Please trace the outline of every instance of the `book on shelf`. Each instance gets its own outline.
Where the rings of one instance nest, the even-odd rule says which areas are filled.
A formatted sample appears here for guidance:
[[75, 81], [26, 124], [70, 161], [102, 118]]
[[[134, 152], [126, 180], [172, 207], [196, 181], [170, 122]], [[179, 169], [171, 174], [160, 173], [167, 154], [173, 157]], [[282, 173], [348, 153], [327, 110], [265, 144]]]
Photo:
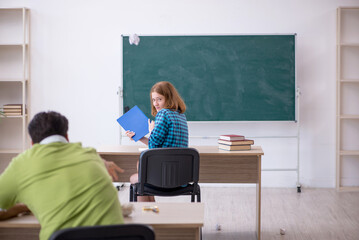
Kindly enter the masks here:
[[231, 140], [233, 141], [228, 140], [218, 139], [218, 143], [220, 144], [229, 145], [235, 145], [233, 146], [242, 145], [252, 145], [254, 144], [254, 140], [247, 139], [241, 140]]
[[251, 150], [251, 145], [229, 145], [219, 144], [219, 149], [230, 151], [241, 150]]
[[245, 138], [245, 137], [241, 135], [229, 134], [227, 135], [220, 135], [220, 137], [219, 138], [223, 140], [227, 140], [231, 141], [236, 140], [244, 140]]
[[21, 112], [21, 108], [6, 108], [2, 111], [5, 112]]
[[16, 115], [14, 116], [18, 115], [22, 115], [22, 112], [4, 112], [3, 111], [4, 115], [9, 116], [13, 116]]
[[4, 112], [4, 115], [7, 116], [21, 116], [22, 115], [21, 112], [17, 113], [15, 113], [9, 112], [11, 113], [7, 112]]
[[11, 111], [6, 111], [6, 110], [2, 112], [7, 113], [20, 113], [21, 115], [22, 111], [21, 110]]
[[3, 107], [4, 111], [6, 109], [22, 109], [22, 104], [5, 104]]

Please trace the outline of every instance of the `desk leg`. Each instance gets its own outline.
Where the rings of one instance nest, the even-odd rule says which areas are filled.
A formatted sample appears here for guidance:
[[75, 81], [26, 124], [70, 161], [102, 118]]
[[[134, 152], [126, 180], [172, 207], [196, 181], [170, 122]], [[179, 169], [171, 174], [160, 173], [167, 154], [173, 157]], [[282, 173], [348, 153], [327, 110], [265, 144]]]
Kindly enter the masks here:
[[196, 232], [198, 232], [196, 234], [196, 238], [195, 236], [196, 240], [201, 240], [202, 239], [201, 232], [202, 234], [201, 227], [199, 227]]
[[256, 185], [256, 205], [257, 203], [256, 210], [256, 231], [257, 239], [260, 240], [261, 238], [261, 156], [258, 156], [258, 181]]

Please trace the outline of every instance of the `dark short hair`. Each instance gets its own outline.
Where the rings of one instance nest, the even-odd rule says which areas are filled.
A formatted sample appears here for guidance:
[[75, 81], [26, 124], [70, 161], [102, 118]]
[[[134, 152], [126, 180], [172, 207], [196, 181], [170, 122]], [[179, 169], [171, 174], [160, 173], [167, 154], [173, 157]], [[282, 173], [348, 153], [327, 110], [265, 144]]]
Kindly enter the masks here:
[[33, 143], [38, 143], [47, 137], [53, 135], [60, 135], [66, 137], [68, 129], [68, 121], [66, 117], [57, 112], [51, 111], [46, 112], [41, 112], [36, 114], [31, 121], [28, 126], [28, 131]]

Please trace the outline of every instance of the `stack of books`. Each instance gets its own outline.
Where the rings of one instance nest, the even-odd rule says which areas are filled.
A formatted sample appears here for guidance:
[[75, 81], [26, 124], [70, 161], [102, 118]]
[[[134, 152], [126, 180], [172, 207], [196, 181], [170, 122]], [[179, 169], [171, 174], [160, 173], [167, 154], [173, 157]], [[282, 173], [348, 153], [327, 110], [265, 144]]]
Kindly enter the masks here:
[[250, 150], [252, 144], [253, 146], [254, 142], [253, 140], [245, 139], [245, 137], [241, 135], [236, 135], [233, 134], [229, 135], [221, 135], [218, 140], [219, 145], [219, 149], [231, 151], [240, 150]]
[[3, 112], [5, 116], [21, 116], [22, 114], [22, 104], [7, 104], [3, 106]]

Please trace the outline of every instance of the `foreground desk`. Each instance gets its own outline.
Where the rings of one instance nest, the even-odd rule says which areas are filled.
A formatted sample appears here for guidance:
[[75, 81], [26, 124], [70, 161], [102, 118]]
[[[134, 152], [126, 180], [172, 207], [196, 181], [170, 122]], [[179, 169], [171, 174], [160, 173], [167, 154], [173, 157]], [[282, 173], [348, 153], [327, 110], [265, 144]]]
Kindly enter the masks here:
[[[199, 183], [255, 183], [257, 188], [256, 217], [256, 227], [255, 231], [257, 235], [257, 239], [260, 239], [261, 221], [260, 217], [261, 215], [261, 156], [264, 154], [260, 146], [253, 146], [251, 150], [245, 151], [231, 151], [219, 150], [217, 146], [190, 146], [197, 149], [200, 155], [200, 170]], [[109, 161], [113, 161], [126, 171], [120, 175], [119, 182], [128, 182], [131, 175], [137, 172], [137, 162], [139, 159], [140, 153], [139, 146], [119, 146], [105, 146], [98, 149], [99, 154], [105, 159]]]
[[[156, 240], [200, 240], [200, 230], [203, 225], [204, 219], [204, 203], [133, 203], [135, 207], [135, 211], [128, 217], [124, 218], [125, 223], [138, 223], [151, 225], [155, 232]], [[0, 240], [34, 240], [39, 238], [40, 226], [36, 218], [32, 215], [27, 215], [0, 222]], [[155, 213], [151, 211], [143, 211], [142, 206], [158, 206], [159, 210], [159, 213]]]

